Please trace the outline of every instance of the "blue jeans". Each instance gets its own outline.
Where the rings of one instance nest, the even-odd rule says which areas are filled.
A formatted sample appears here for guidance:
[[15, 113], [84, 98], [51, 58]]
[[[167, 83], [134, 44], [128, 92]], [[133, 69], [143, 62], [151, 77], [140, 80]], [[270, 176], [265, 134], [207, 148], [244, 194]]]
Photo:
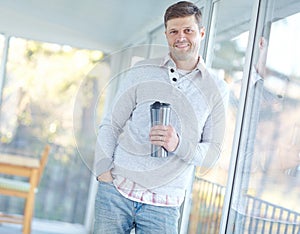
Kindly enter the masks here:
[[95, 213], [94, 234], [129, 234], [133, 228], [136, 234], [174, 234], [178, 233], [178, 222], [180, 214], [179, 207], [163, 207], [150, 205], [132, 201], [126, 198], [119, 193], [112, 183], [99, 182], [95, 203]]

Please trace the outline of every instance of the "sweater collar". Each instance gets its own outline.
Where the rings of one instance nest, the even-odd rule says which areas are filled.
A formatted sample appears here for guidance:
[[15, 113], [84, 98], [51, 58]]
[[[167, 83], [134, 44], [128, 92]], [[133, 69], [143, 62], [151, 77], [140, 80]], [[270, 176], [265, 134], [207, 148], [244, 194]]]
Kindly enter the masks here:
[[[176, 65], [172, 58], [171, 58], [169, 54], [165, 56], [161, 64], [161, 66], [171, 67], [176, 68]], [[204, 61], [202, 57], [200, 55], [199, 58], [198, 63], [196, 67], [193, 71], [197, 70], [201, 72], [203, 75], [206, 71], [206, 66]]]

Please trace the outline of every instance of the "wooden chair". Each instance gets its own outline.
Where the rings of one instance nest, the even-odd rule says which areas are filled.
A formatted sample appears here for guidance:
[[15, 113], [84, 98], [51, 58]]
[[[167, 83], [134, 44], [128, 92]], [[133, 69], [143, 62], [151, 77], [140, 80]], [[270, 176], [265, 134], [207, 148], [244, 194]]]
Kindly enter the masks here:
[[0, 174], [8, 174], [18, 176], [26, 177], [29, 179], [26, 182], [15, 179], [11, 179], [0, 177], [0, 193], [7, 196], [11, 196], [20, 197], [25, 199], [24, 210], [23, 215], [12, 215], [0, 213], [0, 223], [15, 223], [23, 225], [23, 234], [29, 234], [31, 231], [31, 224], [34, 208], [35, 195], [45, 167], [47, 162], [50, 149], [50, 145], [46, 145], [41, 155], [40, 159], [21, 157], [23, 156], [0, 155]]

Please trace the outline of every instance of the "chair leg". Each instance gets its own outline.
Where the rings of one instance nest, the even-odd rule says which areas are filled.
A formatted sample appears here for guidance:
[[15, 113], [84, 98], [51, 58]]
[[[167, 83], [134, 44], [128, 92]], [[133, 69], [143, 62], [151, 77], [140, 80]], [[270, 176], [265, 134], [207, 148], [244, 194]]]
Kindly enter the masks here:
[[24, 212], [23, 229], [23, 234], [30, 234], [31, 232], [31, 225], [34, 207], [35, 195], [35, 185], [37, 184], [37, 180], [38, 172], [36, 169], [35, 171], [33, 171], [31, 176], [30, 179], [30, 184], [31, 184], [29, 193], [26, 199], [25, 204]]
[[33, 213], [34, 207], [34, 199], [35, 195], [34, 193], [30, 195], [29, 195], [26, 200], [25, 203], [23, 225], [23, 234], [30, 234], [31, 232], [31, 226]]

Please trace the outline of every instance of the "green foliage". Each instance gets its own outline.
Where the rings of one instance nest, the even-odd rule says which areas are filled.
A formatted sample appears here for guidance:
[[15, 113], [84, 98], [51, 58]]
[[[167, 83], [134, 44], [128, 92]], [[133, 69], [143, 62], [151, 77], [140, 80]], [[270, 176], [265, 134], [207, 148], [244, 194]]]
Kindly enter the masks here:
[[[96, 62], [102, 59], [103, 55], [102, 51], [92, 51], [76, 49], [71, 47], [33, 41], [29, 41], [17, 38], [12, 38], [10, 42], [9, 58], [7, 66], [7, 81], [4, 90], [2, 111], [7, 113], [1, 121], [2, 123], [6, 117], [8, 119], [12, 116], [17, 116], [16, 121], [12, 122], [9, 126], [2, 127], [0, 131], [2, 143], [13, 142], [16, 136], [23, 135], [22, 133], [18, 134], [17, 131], [20, 130], [20, 126], [27, 127], [30, 135], [39, 137], [43, 141], [49, 140], [54, 143], [58, 143], [68, 147], [74, 145], [72, 133], [72, 119], [74, 102], [79, 85], [93, 67]], [[90, 92], [93, 87], [88, 87]]]

